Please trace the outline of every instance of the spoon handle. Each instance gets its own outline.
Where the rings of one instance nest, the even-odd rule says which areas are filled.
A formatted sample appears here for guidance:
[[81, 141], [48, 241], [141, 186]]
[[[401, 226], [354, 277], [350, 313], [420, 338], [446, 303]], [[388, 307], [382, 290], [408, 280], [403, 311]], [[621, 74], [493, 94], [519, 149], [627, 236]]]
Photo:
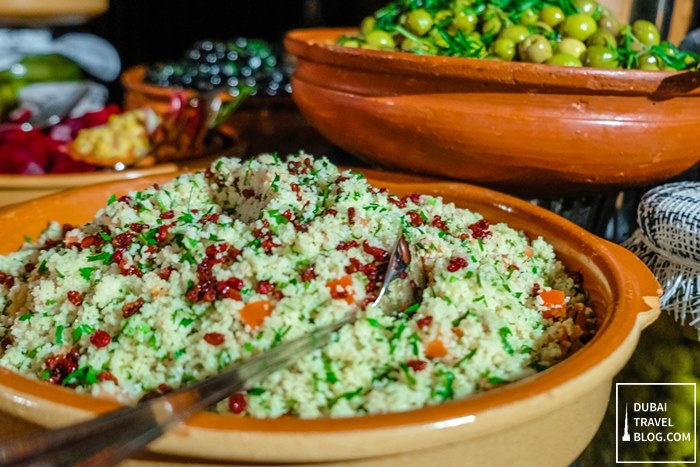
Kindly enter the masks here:
[[322, 327], [301, 337], [282, 343], [268, 351], [252, 358], [217, 375], [134, 406], [119, 409], [78, 424], [55, 430], [49, 430], [24, 436], [0, 445], [0, 466], [102, 466], [113, 465], [137, 452], [177, 424], [272, 373], [289, 365], [305, 353], [321, 347], [328, 343], [332, 334], [346, 324], [353, 322], [355, 318], [354, 314], [342, 320]]

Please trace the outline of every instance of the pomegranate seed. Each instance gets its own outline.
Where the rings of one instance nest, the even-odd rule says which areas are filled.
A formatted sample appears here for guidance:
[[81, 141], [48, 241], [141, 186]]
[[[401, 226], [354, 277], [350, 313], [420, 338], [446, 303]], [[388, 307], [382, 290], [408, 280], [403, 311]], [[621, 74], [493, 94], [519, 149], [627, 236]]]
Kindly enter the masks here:
[[70, 303], [77, 307], [81, 306], [83, 302], [83, 298], [81, 293], [77, 291], [73, 290], [72, 290], [67, 293], [67, 298]]
[[247, 405], [245, 397], [242, 393], [237, 393], [230, 397], [228, 402], [229, 408], [234, 414], [240, 414], [245, 410]]
[[492, 235], [492, 232], [488, 231], [489, 227], [490, 227], [489, 223], [484, 219], [482, 219], [468, 226], [471, 231], [474, 238], [486, 239]]
[[204, 340], [209, 344], [215, 346], [221, 345], [224, 341], [225, 340], [225, 336], [223, 334], [219, 333], [208, 333], [204, 335]]
[[422, 318], [421, 318], [416, 321], [417, 326], [421, 329], [425, 328], [430, 326], [433, 320], [433, 316], [426, 316]]
[[275, 286], [271, 283], [268, 281], [263, 280], [263, 281], [258, 282], [256, 289], [258, 293], [263, 294], [267, 294], [274, 290]]
[[111, 341], [111, 337], [106, 331], [102, 330], [96, 330], [90, 337], [90, 342], [97, 347], [100, 348], [106, 347]]
[[427, 362], [420, 360], [412, 360], [407, 362], [407, 365], [415, 371], [420, 371], [424, 370], [427, 366]]

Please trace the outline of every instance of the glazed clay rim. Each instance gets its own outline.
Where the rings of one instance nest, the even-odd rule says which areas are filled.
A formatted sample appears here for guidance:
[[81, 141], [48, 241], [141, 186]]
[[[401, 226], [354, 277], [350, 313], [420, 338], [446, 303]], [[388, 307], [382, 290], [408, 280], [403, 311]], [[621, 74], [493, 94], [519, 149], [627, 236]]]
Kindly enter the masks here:
[[311, 61], [349, 69], [363, 70], [376, 73], [397, 75], [407, 78], [433, 77], [438, 76], [445, 80], [445, 86], [450, 86], [452, 80], [467, 80], [473, 84], [474, 80], [486, 83], [497, 83], [505, 88], [512, 87], [514, 92], [524, 90], [541, 93], [640, 95], [654, 96], [660, 94], [665, 98], [677, 95], [700, 95], [700, 72], [654, 71], [576, 67], [562, 67], [550, 65], [469, 58], [422, 55], [404, 52], [380, 51], [340, 46], [334, 43], [343, 34], [358, 34], [358, 29], [340, 28], [313, 28], [290, 31], [285, 38], [285, 47], [292, 54]]
[[[614, 357], [618, 348], [630, 338], [636, 339], [644, 321], [642, 317], [658, 310], [658, 296], [654, 296], [657, 290], [638, 290], [639, 294], [629, 294], [625, 285], [638, 282], [646, 287], [658, 286], [650, 271], [639, 267], [636, 272], [627, 265], [628, 270], [615, 267], [616, 263], [636, 258], [627, 250], [594, 236], [558, 215], [519, 199], [490, 190], [462, 183], [395, 183], [387, 180], [392, 175], [376, 171], [366, 170], [370, 182], [375, 185], [393, 187], [410, 187], [409, 191], [438, 192], [460, 191], [469, 193], [469, 197], [479, 203], [486, 203], [503, 212], [521, 212], [535, 225], [549, 225], [564, 236], [576, 240], [578, 245], [599, 257], [595, 262], [610, 281], [614, 300], [609, 306], [612, 316], [605, 321], [593, 339], [576, 353], [549, 369], [528, 378], [461, 400], [404, 412], [331, 419], [300, 419], [289, 417], [274, 419], [258, 419], [201, 413], [189, 420], [186, 425], [191, 428], [219, 431], [281, 433], [328, 432], [347, 432], [357, 430], [387, 429], [413, 425], [435, 425], [457, 419], [481, 414], [542, 395], [576, 379], [580, 380], [593, 373], [600, 364]], [[120, 407], [117, 403], [80, 394], [67, 388], [53, 386], [0, 368], [0, 385], [26, 395], [94, 414], [110, 411]], [[60, 204], [74, 198], [103, 195], [110, 193], [122, 194], [133, 189], [142, 189], [156, 183], [163, 183], [173, 178], [173, 173], [127, 181], [117, 181], [73, 189], [41, 198], [19, 206], [0, 209], [0, 221], [5, 220], [5, 225], [12, 225], [13, 211], [32, 208], [46, 202]], [[12, 398], [17, 400], [22, 398], [17, 395]]]

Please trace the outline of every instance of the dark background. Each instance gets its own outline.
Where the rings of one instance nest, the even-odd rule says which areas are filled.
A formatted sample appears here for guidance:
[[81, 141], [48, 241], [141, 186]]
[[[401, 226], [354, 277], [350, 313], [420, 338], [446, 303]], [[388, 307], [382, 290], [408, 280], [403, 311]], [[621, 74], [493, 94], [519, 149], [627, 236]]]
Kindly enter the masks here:
[[70, 31], [90, 32], [105, 38], [115, 46], [120, 54], [124, 69], [136, 64], [170, 60], [180, 57], [186, 48], [196, 41], [202, 39], [231, 39], [240, 36], [265, 39], [274, 42], [281, 42], [285, 32], [295, 28], [321, 26], [357, 26], [363, 17], [368, 15], [386, 3], [386, 0], [256, 0], [250, 1], [218, 0], [110, 0], [110, 7], [107, 12], [83, 25], [54, 29], [57, 34]]

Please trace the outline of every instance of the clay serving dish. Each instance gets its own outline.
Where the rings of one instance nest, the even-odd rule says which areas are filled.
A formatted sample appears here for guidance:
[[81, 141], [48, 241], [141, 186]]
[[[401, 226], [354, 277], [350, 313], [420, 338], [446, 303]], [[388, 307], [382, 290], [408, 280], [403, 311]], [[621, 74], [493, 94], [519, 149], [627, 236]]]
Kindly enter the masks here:
[[700, 125], [700, 73], [678, 73], [560, 67], [490, 60], [429, 56], [400, 52], [384, 52], [333, 45], [340, 35], [357, 31], [345, 29], [313, 29], [292, 31], [285, 38], [285, 48], [298, 59], [293, 79], [294, 99], [309, 122], [333, 143], [375, 165], [473, 182], [524, 195], [554, 195], [649, 184], [676, 176], [700, 161], [697, 136]]
[[[629, 359], [643, 329], [659, 315], [659, 285], [649, 270], [630, 252], [590, 234], [561, 217], [523, 201], [492, 191], [460, 183], [406, 182], [407, 178], [374, 171], [365, 171], [371, 183], [401, 195], [419, 192], [440, 195], [460, 205], [483, 213], [491, 222], [505, 221], [532, 236], [541, 235], [551, 242], [569, 269], [581, 272], [594, 307], [602, 320], [600, 330], [586, 346], [566, 360], [537, 375], [470, 398], [409, 412], [349, 418], [304, 420], [288, 417], [265, 420], [202, 413], [150, 446], [154, 452], [181, 457], [244, 463], [350, 465], [504, 465], [562, 466], [571, 463], [590, 441], [603, 419], [613, 378]], [[111, 196], [169, 180], [172, 174], [84, 187], [0, 210], [0, 225], [6, 226], [0, 241], [0, 254], [18, 249], [25, 234], [36, 236], [50, 219], [71, 223], [86, 222]], [[66, 425], [118, 407], [114, 402], [97, 399], [0, 369], [0, 410], [47, 427]]]

